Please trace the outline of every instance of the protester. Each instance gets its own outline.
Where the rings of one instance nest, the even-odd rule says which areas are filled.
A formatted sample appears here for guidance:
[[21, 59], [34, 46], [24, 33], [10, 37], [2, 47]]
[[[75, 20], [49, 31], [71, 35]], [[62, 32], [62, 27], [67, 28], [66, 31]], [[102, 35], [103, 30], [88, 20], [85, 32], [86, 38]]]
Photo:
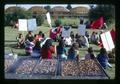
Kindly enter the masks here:
[[26, 46], [24, 45], [25, 39], [21, 33], [16, 37], [17, 41], [17, 47], [20, 48], [24, 48]]
[[88, 52], [85, 56], [85, 60], [91, 59], [95, 59], [96, 56], [95, 55], [92, 47], [89, 47], [88, 50]]
[[55, 41], [57, 41], [58, 34], [60, 34], [62, 26], [59, 26], [59, 27], [52, 29], [50, 29], [50, 33], [49, 37]]
[[109, 60], [107, 52], [105, 48], [101, 48], [100, 51], [100, 52], [97, 57], [97, 59], [103, 68], [106, 69], [108, 67], [112, 68], [111, 64], [107, 61]]
[[61, 39], [59, 42], [59, 45], [57, 47], [57, 55], [58, 59], [67, 59], [67, 55], [65, 47], [65, 43], [64, 40]]
[[25, 41], [29, 40], [31, 42], [32, 41], [34, 37], [32, 33], [32, 31], [28, 31], [28, 33], [25, 37]]
[[52, 59], [53, 57], [52, 56], [54, 55], [51, 55], [55, 53], [55, 46], [52, 45], [52, 39], [47, 39], [45, 43], [44, 44], [41, 49], [41, 53], [42, 59]]
[[68, 51], [68, 59], [73, 60], [77, 60], [79, 57], [79, 44], [77, 43], [73, 43], [71, 47]]

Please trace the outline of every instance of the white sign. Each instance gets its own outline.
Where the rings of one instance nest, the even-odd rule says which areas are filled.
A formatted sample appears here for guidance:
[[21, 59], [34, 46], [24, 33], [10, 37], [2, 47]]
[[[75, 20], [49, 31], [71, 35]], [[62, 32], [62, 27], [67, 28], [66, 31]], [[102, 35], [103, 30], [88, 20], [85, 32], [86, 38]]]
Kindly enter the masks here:
[[46, 15], [48, 23], [52, 29], [51, 24], [51, 20], [49, 11]]
[[25, 19], [20, 19], [18, 20], [19, 26], [19, 31], [32, 31], [36, 29], [37, 27], [36, 19], [27, 19], [29, 20]]
[[28, 31], [31, 31], [36, 30], [37, 26], [36, 19], [28, 19]]
[[78, 34], [84, 36], [85, 34], [86, 29], [86, 25], [81, 25], [81, 23], [78, 27]]
[[71, 27], [69, 26], [64, 26], [62, 29], [62, 37], [70, 37]]
[[115, 47], [111, 36], [110, 31], [106, 32], [102, 34], [101, 33], [101, 38], [103, 45], [106, 50], [106, 51], [110, 51]]
[[104, 32], [102, 35], [101, 33], [101, 38], [103, 45], [107, 52], [108, 50], [109, 52], [109, 48], [105, 34]]
[[109, 31], [107, 32], [106, 33], [106, 38], [108, 42], [109, 48], [111, 50], [115, 47], [111, 36], [110, 31]]
[[19, 26], [18, 24], [19, 30], [20, 31], [27, 31], [27, 19], [20, 19], [18, 20]]

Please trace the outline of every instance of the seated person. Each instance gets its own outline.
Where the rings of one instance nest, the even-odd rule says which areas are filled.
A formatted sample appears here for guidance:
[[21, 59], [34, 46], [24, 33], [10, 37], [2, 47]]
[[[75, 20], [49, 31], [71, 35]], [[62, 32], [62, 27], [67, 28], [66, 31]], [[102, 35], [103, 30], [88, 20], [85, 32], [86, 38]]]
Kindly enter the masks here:
[[88, 52], [85, 56], [85, 60], [88, 59], [86, 60], [91, 59], [95, 59], [96, 56], [95, 55], [93, 51], [93, 49], [94, 48], [90, 47], [88, 48]]
[[17, 47], [20, 48], [24, 48], [26, 46], [24, 44], [25, 40], [22, 34], [20, 33], [18, 37], [16, 37], [17, 41]]
[[55, 46], [52, 45], [52, 39], [47, 39], [43, 46], [42, 45], [41, 51], [41, 55], [42, 59], [52, 59], [53, 58], [52, 55], [53, 54], [55, 53]]
[[61, 40], [60, 39], [59, 44], [57, 47], [57, 55], [58, 59], [67, 59], [67, 55], [65, 47], [65, 44], [63, 40]]
[[72, 41], [71, 37], [64, 37], [63, 39], [65, 42], [66, 47], [67, 46], [71, 46], [72, 45]]
[[31, 42], [32, 40], [33, 42], [34, 35], [33, 37], [32, 31], [28, 31], [28, 33], [25, 37], [25, 41], [28, 40]]
[[28, 39], [25, 43], [25, 49], [26, 55], [31, 56], [31, 55], [33, 52], [33, 47], [36, 45], [34, 43], [29, 41]]
[[107, 52], [105, 48], [101, 48], [100, 51], [100, 52], [97, 57], [97, 59], [103, 68], [106, 69], [108, 67], [112, 68], [111, 64], [107, 61], [109, 60]]
[[71, 47], [68, 51], [68, 59], [73, 60], [77, 60], [79, 57], [79, 44], [77, 43], [73, 43]]

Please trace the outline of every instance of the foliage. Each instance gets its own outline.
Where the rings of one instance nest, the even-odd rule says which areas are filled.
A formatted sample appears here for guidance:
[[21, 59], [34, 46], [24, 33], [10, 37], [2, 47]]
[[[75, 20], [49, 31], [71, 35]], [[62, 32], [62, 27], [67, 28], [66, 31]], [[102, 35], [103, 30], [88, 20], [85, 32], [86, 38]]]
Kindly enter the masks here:
[[90, 5], [91, 8], [89, 13], [89, 17], [90, 21], [92, 21], [100, 17], [101, 16], [103, 16], [106, 23], [111, 24], [111, 23], [115, 17], [115, 7], [112, 5], [98, 5], [95, 7], [94, 7]]
[[40, 26], [43, 24], [44, 20], [45, 17], [41, 15], [39, 15], [36, 17], [37, 25]]
[[66, 8], [69, 10], [73, 8], [72, 7], [71, 4], [68, 4]]

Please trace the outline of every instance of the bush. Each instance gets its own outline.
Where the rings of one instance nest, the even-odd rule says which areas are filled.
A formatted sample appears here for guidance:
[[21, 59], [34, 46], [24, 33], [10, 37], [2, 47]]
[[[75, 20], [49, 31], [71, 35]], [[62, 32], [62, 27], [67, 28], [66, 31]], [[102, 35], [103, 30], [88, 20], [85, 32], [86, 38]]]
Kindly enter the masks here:
[[60, 19], [56, 19], [55, 22], [54, 22], [56, 27], [60, 25], [61, 25], [61, 20]]
[[37, 25], [40, 26], [42, 25], [44, 21], [44, 17], [42, 15], [39, 15], [36, 17]]

